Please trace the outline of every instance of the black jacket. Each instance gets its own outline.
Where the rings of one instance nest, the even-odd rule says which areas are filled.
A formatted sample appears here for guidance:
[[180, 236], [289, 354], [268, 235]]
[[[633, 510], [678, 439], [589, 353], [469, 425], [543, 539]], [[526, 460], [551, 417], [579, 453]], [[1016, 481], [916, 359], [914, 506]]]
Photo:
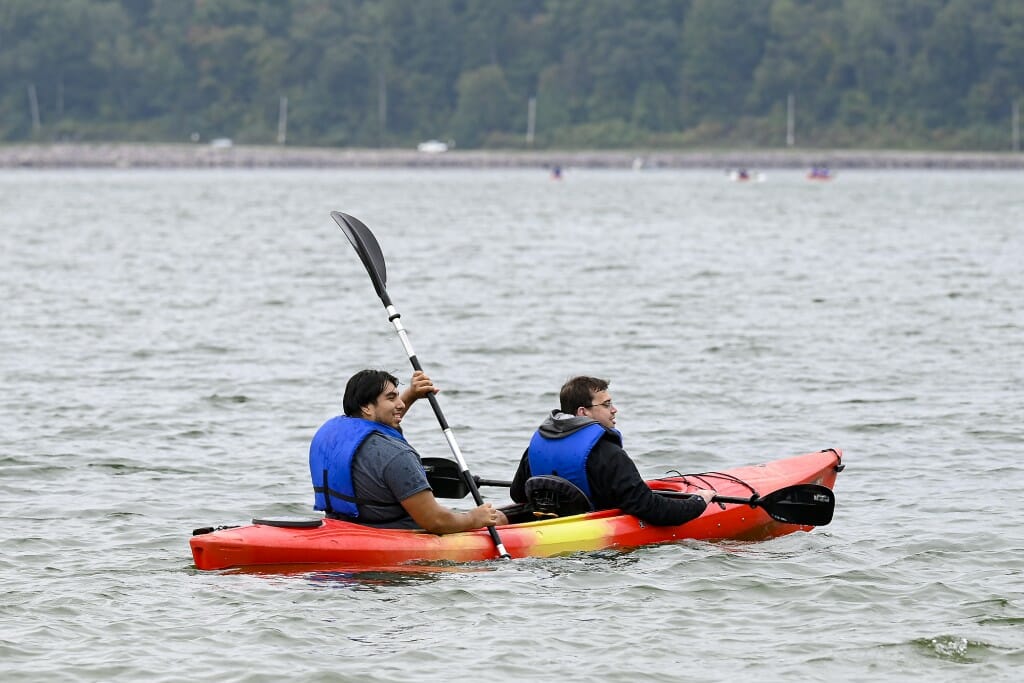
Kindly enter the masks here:
[[[587, 461], [586, 468], [592, 503], [597, 510], [618, 508], [648, 523], [661, 526], [682, 524], [701, 515], [707, 506], [699, 496], [683, 499], [670, 499], [653, 493], [641, 476], [632, 460], [611, 434], [607, 438], [600, 439], [591, 451]], [[545, 437], [556, 438], [558, 434], [565, 435], [594, 422], [588, 418], [566, 416], [556, 410], [543, 423], [540, 430]], [[525, 484], [531, 475], [527, 449], [524, 453], [510, 489], [510, 497], [517, 503], [526, 503]]]

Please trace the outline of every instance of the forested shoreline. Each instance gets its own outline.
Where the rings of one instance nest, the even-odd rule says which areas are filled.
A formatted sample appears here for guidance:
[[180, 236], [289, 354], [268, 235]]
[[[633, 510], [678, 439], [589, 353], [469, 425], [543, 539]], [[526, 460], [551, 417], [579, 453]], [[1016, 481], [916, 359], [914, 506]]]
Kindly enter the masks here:
[[1024, 97], [1024, 3], [1013, 0], [508, 0], [64, 0], [0, 0], [0, 143], [109, 142], [177, 143], [230, 137], [236, 144], [339, 148], [411, 148], [424, 139], [441, 139], [454, 149], [553, 150], [614, 149], [625, 150], [768, 149], [772, 148], [1014, 151], [1019, 148], [1019, 104]]

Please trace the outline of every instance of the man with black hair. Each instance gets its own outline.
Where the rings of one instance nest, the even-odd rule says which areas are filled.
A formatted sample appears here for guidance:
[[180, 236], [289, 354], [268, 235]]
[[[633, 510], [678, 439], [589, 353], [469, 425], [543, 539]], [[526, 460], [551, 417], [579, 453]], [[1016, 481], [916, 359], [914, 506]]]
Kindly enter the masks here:
[[466, 512], [457, 512], [439, 504], [430, 487], [418, 454], [402, 435], [400, 424], [410, 405], [418, 399], [438, 390], [421, 370], [414, 372], [409, 388], [399, 396], [397, 378], [383, 370], [362, 370], [351, 377], [347, 383], [343, 400], [344, 415], [332, 418], [322, 425], [311, 442], [309, 460], [315, 497], [314, 509], [325, 511], [327, 517], [383, 528], [421, 528], [432, 533], [444, 534], [507, 523], [505, 515], [487, 503]]
[[560, 390], [560, 408], [553, 410], [534, 434], [515, 475], [510, 492], [512, 499], [519, 503], [527, 503], [526, 483], [532, 476], [553, 475], [567, 479], [585, 494], [595, 510], [617, 508], [653, 525], [679, 525], [700, 516], [714, 495], [715, 491], [700, 489], [688, 498], [677, 499], [656, 495], [642, 478], [635, 464], [623, 448], [621, 433], [615, 427], [617, 410], [608, 391], [609, 381], [593, 377], [577, 376], [567, 381]]

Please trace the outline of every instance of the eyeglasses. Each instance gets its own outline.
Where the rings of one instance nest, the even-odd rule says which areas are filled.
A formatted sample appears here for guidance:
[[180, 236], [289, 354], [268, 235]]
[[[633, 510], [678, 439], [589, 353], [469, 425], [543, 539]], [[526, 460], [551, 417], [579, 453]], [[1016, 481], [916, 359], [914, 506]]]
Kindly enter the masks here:
[[599, 407], [603, 407], [610, 410], [613, 406], [612, 400], [608, 400], [597, 404], [593, 404], [586, 406], [589, 408]]

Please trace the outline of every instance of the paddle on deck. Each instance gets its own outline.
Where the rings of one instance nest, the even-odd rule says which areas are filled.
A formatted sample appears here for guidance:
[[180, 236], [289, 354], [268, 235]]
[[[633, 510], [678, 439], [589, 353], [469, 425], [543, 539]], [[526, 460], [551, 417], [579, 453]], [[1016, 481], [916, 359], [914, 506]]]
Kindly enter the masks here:
[[[333, 210], [331, 216], [343, 231], [359, 256], [370, 278], [376, 292], [382, 302], [410, 360], [414, 370], [422, 371], [422, 367], [412, 347], [397, 310], [393, 304], [386, 289], [386, 266], [382, 252], [378, 243], [372, 232], [359, 220], [349, 215]], [[468, 492], [472, 493], [477, 505], [483, 505], [483, 500], [476, 483], [468, 468], [461, 451], [442, 411], [435, 394], [429, 393], [427, 397], [460, 469], [459, 474]], [[488, 531], [500, 557], [508, 559], [510, 555], [501, 540], [495, 527], [489, 526]]]
[[[779, 489], [764, 496], [755, 495], [748, 498], [715, 495], [711, 502], [747, 505], [764, 509], [767, 514], [779, 522], [805, 526], [823, 526], [831, 523], [835, 505], [835, 494], [827, 487], [815, 484], [798, 484]], [[442, 498], [463, 498], [470, 491], [456, 468], [456, 463], [444, 458], [422, 458], [428, 480], [436, 496]], [[474, 483], [479, 486], [511, 487], [510, 481], [489, 480], [473, 477]], [[657, 495], [673, 498], [690, 498], [692, 494], [674, 491], [654, 490]]]

